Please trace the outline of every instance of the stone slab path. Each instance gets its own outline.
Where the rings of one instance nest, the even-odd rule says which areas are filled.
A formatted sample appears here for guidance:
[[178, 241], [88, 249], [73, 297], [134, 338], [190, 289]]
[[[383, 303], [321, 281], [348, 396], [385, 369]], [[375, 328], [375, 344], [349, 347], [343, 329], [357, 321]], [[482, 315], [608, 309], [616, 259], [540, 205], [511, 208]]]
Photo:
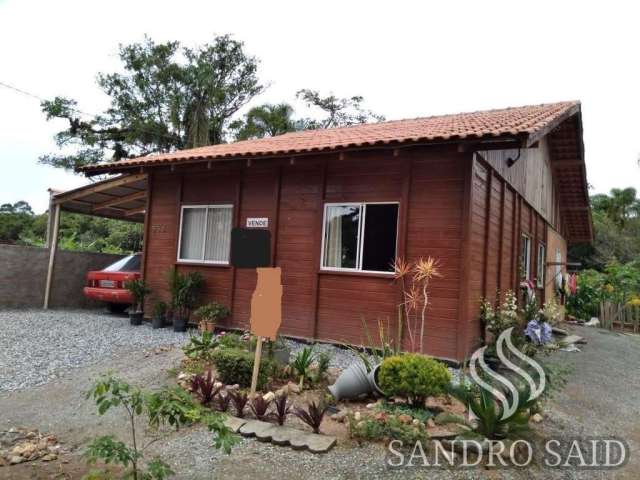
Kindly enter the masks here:
[[255, 437], [258, 441], [271, 443], [282, 446], [289, 446], [295, 450], [307, 450], [313, 453], [326, 453], [336, 445], [337, 441], [335, 437], [326, 435], [305, 432], [291, 428], [257, 420], [247, 420], [234, 417], [229, 417], [226, 422], [226, 425], [235, 432], [245, 437]]

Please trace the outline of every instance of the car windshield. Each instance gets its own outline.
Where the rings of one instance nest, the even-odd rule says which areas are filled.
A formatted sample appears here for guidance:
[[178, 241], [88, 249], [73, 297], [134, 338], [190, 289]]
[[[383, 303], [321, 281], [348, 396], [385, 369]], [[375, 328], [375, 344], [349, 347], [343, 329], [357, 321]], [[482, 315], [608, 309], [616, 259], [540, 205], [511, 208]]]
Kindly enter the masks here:
[[109, 266], [102, 270], [108, 272], [119, 272], [123, 271], [128, 272], [138, 272], [140, 269], [140, 264], [141, 254], [134, 254], [121, 259]]

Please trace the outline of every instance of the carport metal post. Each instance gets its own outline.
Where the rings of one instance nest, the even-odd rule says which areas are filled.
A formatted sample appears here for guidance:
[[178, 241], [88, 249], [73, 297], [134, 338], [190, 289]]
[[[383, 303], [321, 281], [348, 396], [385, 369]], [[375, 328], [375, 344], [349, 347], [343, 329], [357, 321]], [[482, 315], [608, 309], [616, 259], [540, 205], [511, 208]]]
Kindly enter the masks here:
[[[49, 242], [49, 246], [50, 250], [44, 297], [43, 309], [48, 309], [50, 296], [54, 265], [55, 265], [55, 257], [57, 249], [60, 214], [60, 204], [56, 203], [54, 213], [52, 230], [50, 231]], [[50, 208], [49, 212], [51, 212]]]

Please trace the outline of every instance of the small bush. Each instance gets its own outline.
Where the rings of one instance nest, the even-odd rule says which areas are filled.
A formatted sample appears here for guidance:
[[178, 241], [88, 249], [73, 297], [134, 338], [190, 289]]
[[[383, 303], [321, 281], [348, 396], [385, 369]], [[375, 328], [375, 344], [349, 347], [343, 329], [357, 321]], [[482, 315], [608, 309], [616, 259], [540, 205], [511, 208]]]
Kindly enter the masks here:
[[383, 441], [400, 440], [406, 445], [415, 444], [418, 440], [425, 441], [429, 438], [424, 424], [414, 425], [409, 425], [401, 423], [396, 416], [391, 416], [383, 420], [377, 420], [371, 417], [367, 417], [357, 422], [351, 415], [348, 419], [349, 433], [351, 437], [359, 441]]
[[217, 336], [220, 347], [227, 348], [244, 349], [244, 344], [241, 339], [241, 337], [238, 333], [232, 332], [223, 332]]
[[406, 355], [389, 357], [383, 361], [378, 374], [378, 381], [381, 388], [388, 396], [404, 396], [415, 406], [422, 406], [427, 397], [442, 394], [451, 381], [451, 374], [443, 363], [420, 354], [404, 354]]
[[381, 411], [390, 415], [408, 415], [415, 419], [416, 419], [423, 423], [427, 422], [429, 418], [433, 418], [433, 414], [429, 411], [423, 408], [417, 408], [407, 404], [395, 404], [384, 401], [379, 404], [377, 408]]
[[[252, 377], [254, 360], [254, 354], [244, 351], [236, 349], [228, 349], [222, 348], [214, 351], [212, 355], [212, 361], [216, 368], [219, 377], [222, 382], [229, 385], [236, 384], [244, 388], [250, 387]], [[267, 359], [262, 359], [257, 384], [257, 388], [262, 389], [266, 384], [268, 380], [268, 372], [272, 371], [272, 367], [271, 362]]]

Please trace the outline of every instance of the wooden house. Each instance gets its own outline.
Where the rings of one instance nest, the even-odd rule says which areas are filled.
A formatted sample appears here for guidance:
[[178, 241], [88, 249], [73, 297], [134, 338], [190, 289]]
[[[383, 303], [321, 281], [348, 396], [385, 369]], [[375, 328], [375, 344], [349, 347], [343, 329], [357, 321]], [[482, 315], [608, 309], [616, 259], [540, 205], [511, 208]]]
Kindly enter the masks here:
[[497, 299], [497, 292], [516, 289], [525, 277], [534, 283], [541, 301], [554, 294], [557, 276], [564, 270], [567, 244], [591, 241], [592, 231], [584, 158], [580, 104], [576, 101], [289, 133], [275, 137], [217, 145], [85, 167], [84, 174], [147, 175], [143, 272], [155, 298], [168, 299], [167, 270], [200, 271], [207, 281], [203, 301], [217, 300], [233, 311], [225, 326], [242, 328], [248, 325], [250, 298], [256, 284], [256, 272], [229, 266], [230, 232], [234, 226], [268, 228], [272, 233], [271, 262], [281, 267], [284, 290], [282, 333], [293, 337], [365, 344], [362, 321], [375, 333], [377, 320], [396, 319], [400, 295], [391, 267], [394, 258], [435, 257], [440, 263], [441, 277], [432, 282], [424, 345], [427, 354], [460, 361], [481, 341], [479, 306], [481, 298]]

